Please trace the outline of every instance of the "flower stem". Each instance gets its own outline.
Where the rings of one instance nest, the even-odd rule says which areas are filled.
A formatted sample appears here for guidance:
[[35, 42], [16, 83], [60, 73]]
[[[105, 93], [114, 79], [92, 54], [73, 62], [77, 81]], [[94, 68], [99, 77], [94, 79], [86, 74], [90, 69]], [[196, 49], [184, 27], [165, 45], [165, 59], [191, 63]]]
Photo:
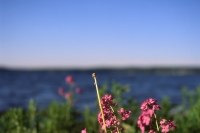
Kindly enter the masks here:
[[112, 106], [110, 106], [111, 109], [114, 113], [114, 108], [113, 110]]
[[105, 122], [104, 115], [102, 107], [100, 100], [100, 95], [98, 89], [97, 81], [96, 78], [97, 78], [95, 73], [93, 73], [92, 76], [93, 77], [95, 82], [94, 83], [96, 87], [96, 90], [99, 104], [100, 109], [102, 116], [104, 127], [105, 133], [107, 133], [106, 126]]
[[117, 128], [117, 133], [120, 133], [118, 127]]
[[159, 131], [159, 129], [157, 121], [156, 114], [154, 114], [155, 120], [156, 118], [156, 123], [157, 131]]

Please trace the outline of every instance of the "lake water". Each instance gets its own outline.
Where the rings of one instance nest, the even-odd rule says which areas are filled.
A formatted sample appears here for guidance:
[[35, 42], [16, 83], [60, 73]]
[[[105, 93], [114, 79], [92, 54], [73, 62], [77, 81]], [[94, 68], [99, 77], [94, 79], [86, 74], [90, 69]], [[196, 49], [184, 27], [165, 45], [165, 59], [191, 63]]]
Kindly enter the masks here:
[[65, 76], [71, 75], [74, 77], [77, 87], [81, 88], [83, 92], [77, 96], [77, 102], [76, 106], [80, 108], [86, 105], [92, 108], [96, 105], [94, 102], [97, 98], [96, 94], [96, 90], [94, 84], [94, 80], [91, 76], [93, 72], [97, 73], [97, 77], [99, 88], [106, 82], [110, 84], [114, 81], [118, 82], [122, 85], [129, 85], [131, 91], [126, 95], [132, 96], [139, 103], [150, 97], [155, 98], [159, 101], [164, 96], [168, 96], [172, 103], [177, 104], [181, 102], [181, 95], [180, 91], [183, 86], [186, 86], [188, 90], [193, 90], [197, 88], [200, 84], [200, 74], [198, 73], [183, 74], [165, 73], [166, 74], [140, 72], [134, 73], [126, 71], [107, 71], [102, 70], [96, 72], [94, 71], [0, 71], [0, 111], [4, 111], [11, 107], [21, 107], [26, 108], [28, 104], [30, 99], [34, 99], [36, 101], [38, 108], [43, 108], [47, 107], [50, 102], [54, 100], [60, 102], [62, 102], [66, 99], [58, 94], [58, 88], [63, 87], [66, 91], [69, 90], [69, 85], [65, 81]]

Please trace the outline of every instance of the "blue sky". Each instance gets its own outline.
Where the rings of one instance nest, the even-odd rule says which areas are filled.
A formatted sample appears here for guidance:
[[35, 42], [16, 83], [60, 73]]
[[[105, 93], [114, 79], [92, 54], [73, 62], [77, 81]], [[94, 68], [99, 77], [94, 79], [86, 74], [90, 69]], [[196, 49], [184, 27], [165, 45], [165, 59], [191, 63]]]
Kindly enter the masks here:
[[119, 67], [136, 66], [152, 67], [153, 66], [200, 66], [200, 0], [187, 1], [183, 0], [134, 0], [130, 1], [114, 0], [103, 0], [99, 1], [89, 0], [39, 0], [0, 0], [0, 66], [16, 68], [65, 68], [82, 67], [86, 68], [91, 67], [101, 67], [105, 66], [110, 67], [115, 66]]

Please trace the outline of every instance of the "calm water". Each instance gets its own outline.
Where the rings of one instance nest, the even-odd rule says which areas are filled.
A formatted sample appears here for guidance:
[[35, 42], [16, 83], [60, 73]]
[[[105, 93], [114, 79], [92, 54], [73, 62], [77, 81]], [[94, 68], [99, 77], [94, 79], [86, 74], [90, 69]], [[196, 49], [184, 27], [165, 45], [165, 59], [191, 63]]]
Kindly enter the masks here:
[[[65, 76], [71, 75], [74, 77], [77, 87], [80, 87], [84, 92], [77, 97], [77, 102], [76, 106], [80, 108], [88, 104], [91, 108], [95, 107], [94, 101], [96, 100], [96, 94], [93, 77], [91, 77], [92, 71], [72, 71], [74, 72], [66, 71], [59, 71], [55, 72], [51, 71], [46, 71], [41, 72], [37, 71], [0, 71], [0, 111], [6, 110], [11, 107], [21, 107], [26, 108], [31, 98], [35, 100], [39, 108], [43, 108], [47, 107], [50, 102], [54, 100], [61, 102], [65, 100], [62, 96], [58, 95], [58, 88], [62, 87], [66, 90], [70, 89], [69, 88], [65, 81]], [[185, 86], [190, 90], [196, 89], [197, 86], [200, 85], [200, 74], [166, 74], [144, 73], [131, 73], [125, 72], [99, 71], [96, 72], [97, 76], [98, 84], [100, 86], [107, 82], [110, 84], [114, 81], [118, 82], [122, 85], [129, 85], [131, 91], [127, 95], [131, 96], [136, 99], [137, 102], [141, 102], [147, 98], [151, 97], [156, 99], [161, 100], [163, 96], [167, 96], [170, 98], [171, 102], [176, 104], [181, 102], [181, 96], [180, 91], [183, 86]]]

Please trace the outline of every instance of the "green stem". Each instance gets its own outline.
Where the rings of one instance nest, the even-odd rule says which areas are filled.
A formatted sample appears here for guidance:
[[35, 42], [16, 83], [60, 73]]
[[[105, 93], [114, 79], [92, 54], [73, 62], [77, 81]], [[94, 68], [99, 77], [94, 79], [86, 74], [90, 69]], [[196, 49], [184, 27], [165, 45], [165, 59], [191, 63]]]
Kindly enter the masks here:
[[114, 108], [113, 110], [112, 106], [110, 106], [111, 109], [114, 113]]
[[96, 74], [94, 73], [93, 72], [92, 77], [93, 77], [95, 82], [94, 83], [96, 87], [96, 90], [98, 99], [99, 105], [101, 112], [104, 126], [105, 133], [107, 133], [106, 126], [105, 122], [104, 115], [102, 107], [100, 100], [100, 95], [98, 89], [97, 81], [96, 78]]
[[157, 131], [159, 131], [159, 129], [157, 121], [156, 114], [154, 114], [155, 120], [156, 118], [156, 123]]
[[118, 127], [117, 128], [117, 132], [120, 133]]

